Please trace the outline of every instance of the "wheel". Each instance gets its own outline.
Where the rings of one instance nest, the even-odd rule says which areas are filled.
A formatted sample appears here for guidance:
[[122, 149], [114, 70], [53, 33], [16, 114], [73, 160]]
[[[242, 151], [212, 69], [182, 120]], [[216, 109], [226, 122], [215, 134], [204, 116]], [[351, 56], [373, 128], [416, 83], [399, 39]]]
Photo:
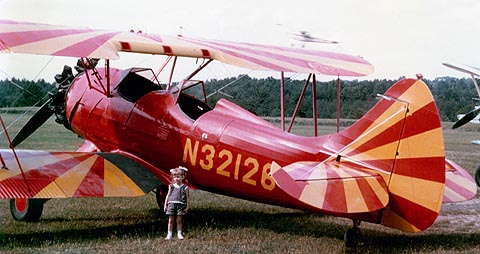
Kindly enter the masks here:
[[10, 210], [12, 215], [14, 219], [18, 221], [35, 222], [39, 220], [43, 211], [43, 206], [46, 200], [42, 199], [31, 199], [21, 198], [19, 199], [10, 199]]
[[360, 236], [360, 230], [358, 227], [354, 227], [352, 228], [347, 230], [344, 235], [344, 241], [345, 247], [350, 248], [355, 248], [357, 247]]
[[475, 180], [477, 184], [477, 186], [479, 186], [480, 188], [480, 165], [479, 165], [476, 170], [475, 175]]
[[156, 194], [156, 200], [157, 204], [162, 211], [163, 211], [164, 207], [164, 205], [167, 193], [168, 193], [168, 186], [163, 185], [159, 185], [161, 186], [157, 187], [155, 192]]

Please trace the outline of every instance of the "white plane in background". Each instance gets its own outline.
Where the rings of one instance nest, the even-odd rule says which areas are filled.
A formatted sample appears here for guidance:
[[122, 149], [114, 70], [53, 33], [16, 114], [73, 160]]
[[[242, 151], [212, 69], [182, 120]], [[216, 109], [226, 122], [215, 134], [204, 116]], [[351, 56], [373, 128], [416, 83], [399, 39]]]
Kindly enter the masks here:
[[[448, 67], [465, 73], [470, 74], [472, 80], [474, 84], [478, 94], [479, 98], [472, 98], [475, 100], [480, 101], [480, 89], [475, 77], [480, 77], [480, 68], [475, 67], [467, 65], [457, 66], [459, 65], [454, 65], [446, 63], [442, 64]], [[461, 114], [457, 115], [458, 121], [451, 127], [454, 129], [459, 127], [469, 122], [476, 124], [480, 124], [480, 105], [476, 105], [474, 109], [469, 112], [465, 114]], [[472, 143], [475, 144], [480, 145], [480, 140], [473, 140]]]

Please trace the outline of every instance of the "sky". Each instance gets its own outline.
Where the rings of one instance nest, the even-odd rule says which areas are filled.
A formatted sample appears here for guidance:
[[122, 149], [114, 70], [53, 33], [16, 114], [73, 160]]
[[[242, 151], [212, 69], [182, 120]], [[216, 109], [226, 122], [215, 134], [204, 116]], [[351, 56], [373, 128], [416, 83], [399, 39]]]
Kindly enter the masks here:
[[[154, 34], [175, 35], [180, 33], [185, 36], [232, 41], [249, 42], [291, 47], [302, 47], [339, 52], [362, 56], [374, 66], [375, 72], [369, 76], [349, 79], [367, 80], [378, 79], [395, 79], [402, 76], [414, 77], [418, 72], [428, 79], [447, 76], [466, 77], [463, 73], [445, 67], [441, 63], [464, 64], [480, 67], [479, 47], [480, 23], [476, 20], [480, 12], [480, 0], [370, 0], [366, 1], [350, 0], [297, 0], [293, 1], [263, 0], [224, 1], [218, 0], [202, 0], [162, 1], [158, 0], [112, 1], [85, 0], [79, 1], [53, 0], [0, 0], [0, 17], [4, 19], [86, 27], [97, 29], [123, 30], [128, 31], [132, 29]], [[53, 82], [53, 75], [61, 70], [64, 64], [72, 65], [77, 61], [71, 58], [14, 54], [0, 54], [0, 79], [19, 77], [30, 79], [42, 78]], [[280, 76], [275, 73], [253, 72], [219, 64], [208, 68], [203, 78], [222, 78], [245, 73], [254, 76]], [[112, 65], [123, 69], [133, 65], [158, 68], [162, 61], [148, 55], [134, 56], [122, 54], [120, 60]], [[337, 44], [323, 44], [301, 43], [292, 39], [292, 34], [304, 29], [316, 37], [341, 42]], [[337, 77], [320, 77], [319, 79], [331, 80]]]

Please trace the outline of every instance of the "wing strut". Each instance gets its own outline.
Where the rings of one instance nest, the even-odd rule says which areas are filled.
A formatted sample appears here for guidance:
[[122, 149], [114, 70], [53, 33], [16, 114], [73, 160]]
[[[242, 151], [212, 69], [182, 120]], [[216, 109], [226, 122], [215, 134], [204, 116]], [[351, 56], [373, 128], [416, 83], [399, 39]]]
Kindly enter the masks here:
[[285, 120], [284, 97], [284, 84], [285, 86], [284, 79], [284, 73], [282, 70], [281, 75], [281, 82], [280, 91], [281, 99], [280, 97], [281, 109], [280, 111], [281, 115], [281, 126], [283, 131], [285, 131]]
[[337, 103], [336, 124], [337, 125], [336, 128], [338, 134], [340, 130], [340, 128], [339, 130], [340, 122], [340, 97], [341, 89], [340, 76], [338, 76], [337, 81]]
[[[16, 153], [13, 145], [7, 130], [2, 117], [0, 116], [0, 122], [4, 131], [10, 147], [14, 156], [18, 166], [21, 172], [23, 180], [25, 181], [25, 184], [27, 188], [27, 190], [31, 197], [32, 195], [33, 197], [33, 192], [32, 192], [25, 175], [22, 167], [21, 166], [20, 162]], [[2, 165], [2, 169], [7, 169], [5, 162], [0, 152], [0, 158]]]
[[478, 84], [475, 78], [474, 74], [471, 74], [471, 78], [474, 84], [477, 91], [478, 96], [480, 97], [480, 89]]
[[[214, 60], [213, 59], [209, 59], [208, 61], [203, 63], [194, 71], [185, 78], [183, 79], [179, 85], [176, 85], [179, 87], [179, 91], [177, 96], [175, 100], [175, 103], [177, 103], [183, 88], [186, 83], [190, 80], [199, 72], [203, 69], [210, 63]], [[204, 85], [202, 85], [203, 89], [204, 98], [204, 102], [207, 103], [207, 97]], [[202, 82], [201, 82], [202, 84], [204, 83]], [[176, 60], [176, 57], [175, 58]], [[169, 87], [168, 88], [169, 90]]]
[[318, 136], [318, 119], [317, 106], [317, 102], [316, 97], [317, 99], [316, 84], [316, 76], [314, 73], [312, 76], [312, 96], [313, 104], [312, 102], [313, 112], [314, 130], [314, 135], [315, 137]]
[[[306, 80], [305, 84], [297, 101], [297, 105], [296, 106], [289, 125], [287, 132], [291, 132], [292, 127], [299, 110], [301, 104], [304, 98], [307, 88], [310, 83], [310, 79], [312, 79], [312, 104], [313, 118], [314, 132], [314, 136], [318, 136], [318, 111], [317, 102], [316, 97], [317, 99], [316, 84], [316, 73], [310, 73]], [[337, 104], [336, 123], [337, 133], [339, 132], [340, 120], [340, 88], [341, 90], [340, 76], [338, 76], [337, 81]], [[282, 71], [281, 80], [281, 115], [282, 127], [285, 131], [284, 124], [284, 102], [283, 98], [284, 76]]]
[[[289, 126], [287, 132], [291, 132], [292, 127], [299, 110], [301, 104], [304, 98], [307, 88], [310, 84], [310, 79], [312, 86], [312, 104], [313, 118], [314, 132], [314, 136], [318, 136], [318, 116], [316, 96], [317, 92], [316, 87], [316, 73], [310, 73], [305, 82], [305, 84], [297, 101], [297, 105], [296, 106], [293, 114], [291, 118]], [[337, 82], [337, 134], [339, 131], [340, 106], [340, 77], [338, 77]], [[284, 124], [284, 99], [283, 101], [284, 77], [283, 73], [282, 71], [281, 80], [281, 115], [282, 127], [285, 131]]]
[[296, 116], [298, 112], [302, 101], [306, 92], [306, 90], [310, 82], [310, 80], [312, 75], [311, 72], [306, 80], [306, 81], [299, 98], [291, 120], [290, 123], [288, 130], [288, 132], [290, 132], [293, 126], [294, 121]]

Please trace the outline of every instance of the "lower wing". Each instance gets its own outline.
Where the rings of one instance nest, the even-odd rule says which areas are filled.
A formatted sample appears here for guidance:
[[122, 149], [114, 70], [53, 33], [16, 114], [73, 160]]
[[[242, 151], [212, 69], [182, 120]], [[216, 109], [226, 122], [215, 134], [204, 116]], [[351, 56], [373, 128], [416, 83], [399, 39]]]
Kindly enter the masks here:
[[144, 195], [160, 185], [161, 181], [151, 172], [136, 161], [126, 156], [120, 154], [108, 153], [64, 152], [56, 152], [25, 150], [16, 150], [19, 164], [11, 150], [0, 150], [1, 155], [5, 162], [6, 168], [0, 169], [0, 198], [57, 198], [80, 197], [131, 197]]

